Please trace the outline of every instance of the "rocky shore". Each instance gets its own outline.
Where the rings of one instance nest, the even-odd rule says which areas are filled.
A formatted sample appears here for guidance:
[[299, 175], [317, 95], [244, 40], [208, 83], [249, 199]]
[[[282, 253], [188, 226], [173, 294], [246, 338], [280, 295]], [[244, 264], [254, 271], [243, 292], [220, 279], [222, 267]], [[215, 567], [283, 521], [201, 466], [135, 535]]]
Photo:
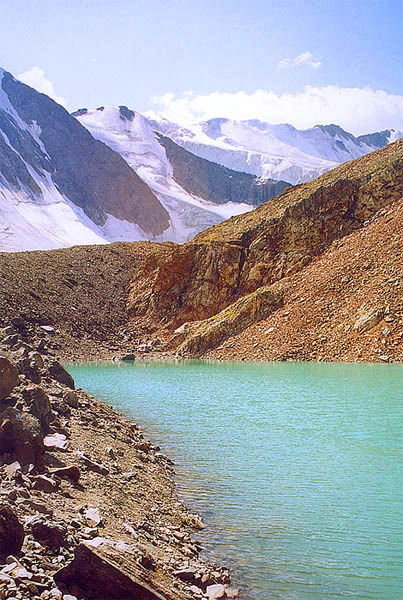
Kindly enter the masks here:
[[176, 495], [173, 463], [147, 440], [140, 428], [113, 409], [75, 388], [74, 381], [55, 357], [52, 340], [52, 326], [33, 325], [21, 318], [15, 318], [0, 331], [0, 469], [1, 477], [0, 500], [0, 598], [14, 600], [101, 600], [234, 598], [240, 591], [230, 586], [229, 571], [200, 559], [201, 548], [193, 535], [204, 526], [199, 517], [186, 509]]

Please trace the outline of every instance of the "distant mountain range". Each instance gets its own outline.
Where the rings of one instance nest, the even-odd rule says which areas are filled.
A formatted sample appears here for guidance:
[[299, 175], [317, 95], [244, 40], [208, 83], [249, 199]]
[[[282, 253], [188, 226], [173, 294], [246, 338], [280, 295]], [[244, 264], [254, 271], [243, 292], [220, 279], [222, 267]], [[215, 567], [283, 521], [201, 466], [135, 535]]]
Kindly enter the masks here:
[[403, 133], [392, 129], [357, 137], [345, 131], [337, 125], [319, 125], [306, 130], [299, 130], [289, 124], [274, 125], [257, 120], [235, 121], [221, 118], [213, 119], [185, 127], [162, 118], [158, 120], [150, 120], [151, 126], [157, 131], [173, 140], [184, 148], [197, 155], [235, 170], [246, 172], [265, 178], [281, 179], [293, 184], [300, 184], [311, 180], [344, 162], [363, 156], [403, 137]]
[[369, 152], [403, 135], [399, 132], [385, 131], [356, 138], [336, 126], [321, 126], [305, 131], [299, 131], [289, 125], [274, 126], [256, 121], [238, 122], [216, 119], [187, 128], [163, 120], [153, 121], [125, 107], [100, 107], [94, 110], [80, 109], [71, 115], [53, 100], [16, 80], [12, 75], [0, 69], [0, 251], [47, 249], [82, 244], [145, 240], [185, 242], [201, 231], [231, 216], [248, 211], [279, 194], [292, 183], [308, 180], [342, 162]]

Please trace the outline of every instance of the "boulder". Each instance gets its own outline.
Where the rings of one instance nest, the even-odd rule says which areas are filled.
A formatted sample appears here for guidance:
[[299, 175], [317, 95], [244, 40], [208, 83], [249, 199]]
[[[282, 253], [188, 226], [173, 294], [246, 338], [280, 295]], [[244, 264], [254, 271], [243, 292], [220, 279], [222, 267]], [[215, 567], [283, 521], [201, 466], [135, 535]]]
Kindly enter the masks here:
[[29, 387], [24, 390], [23, 395], [24, 399], [27, 403], [30, 409], [31, 414], [38, 418], [42, 428], [43, 433], [46, 434], [49, 429], [49, 424], [53, 418], [51, 408], [50, 399], [42, 387]]
[[35, 361], [31, 360], [27, 357], [26, 358], [22, 358], [16, 362], [16, 366], [19, 374], [25, 375], [27, 379], [31, 381], [36, 384], [39, 384], [41, 381], [41, 377], [40, 370], [38, 366]]
[[0, 355], [0, 401], [4, 400], [12, 391], [19, 383], [18, 373], [17, 368], [6, 358]]
[[363, 304], [359, 310], [357, 314], [357, 318], [352, 328], [359, 333], [363, 333], [371, 329], [377, 325], [383, 318], [384, 314], [384, 308], [369, 307]]
[[58, 548], [66, 545], [67, 532], [67, 528], [64, 524], [53, 521], [47, 520], [41, 517], [34, 520], [31, 524], [32, 533], [35, 539], [47, 546], [51, 548]]
[[4, 557], [10, 555], [18, 554], [22, 547], [24, 541], [25, 535], [23, 526], [20, 522], [16, 513], [10, 506], [4, 504], [0, 506], [0, 555]]
[[17, 461], [23, 466], [29, 464], [40, 466], [43, 461], [44, 446], [42, 430], [38, 419], [32, 415], [26, 413], [22, 413], [13, 407], [9, 407], [4, 412], [0, 424], [0, 454], [7, 452], [13, 453]]
[[72, 408], [78, 408], [79, 404], [78, 399], [78, 397], [75, 391], [71, 390], [67, 390], [63, 396], [63, 399], [66, 404]]
[[179, 596], [165, 589], [160, 582], [154, 579], [153, 572], [140, 566], [138, 562], [138, 554], [134, 552], [133, 548], [121, 543], [114, 543], [103, 538], [95, 538], [94, 540], [81, 543], [76, 547], [74, 561], [54, 574], [54, 579], [58, 585], [64, 584], [68, 586], [74, 583], [80, 587], [84, 595], [111, 600], [172, 600], [177, 600]]
[[215, 600], [221, 598], [225, 596], [225, 589], [224, 585], [220, 584], [216, 584], [208, 586], [206, 592], [209, 599], [210, 600]]
[[77, 465], [68, 466], [51, 469], [49, 471], [50, 474], [55, 475], [62, 478], [66, 478], [71, 480], [77, 483], [81, 475], [80, 470]]
[[74, 390], [75, 386], [74, 381], [72, 377], [64, 368], [58, 361], [52, 361], [48, 368], [50, 374], [55, 380], [64, 385]]

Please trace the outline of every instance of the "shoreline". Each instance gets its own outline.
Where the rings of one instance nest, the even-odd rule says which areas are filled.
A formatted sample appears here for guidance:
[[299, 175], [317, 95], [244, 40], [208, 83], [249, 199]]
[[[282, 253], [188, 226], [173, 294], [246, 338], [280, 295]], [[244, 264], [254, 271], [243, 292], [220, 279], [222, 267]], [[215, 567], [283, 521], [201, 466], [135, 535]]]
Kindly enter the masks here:
[[[22, 549], [6, 549], [2, 554], [0, 573], [4, 573], [0, 586], [15, 586], [20, 598], [82, 600], [89, 598], [123, 598], [116, 583], [125, 571], [133, 580], [130, 585], [146, 586], [152, 598], [182, 598], [237, 597], [240, 591], [230, 586], [229, 572], [224, 568], [199, 558], [201, 547], [192, 535], [204, 527], [198, 515], [192, 513], [178, 496], [172, 461], [147, 439], [139, 425], [112, 407], [75, 388], [68, 373], [42, 345], [43, 353], [38, 352], [38, 344], [8, 327], [0, 337], [2, 363], [17, 377], [7, 395], [2, 397], [3, 425], [0, 435], [2, 474], [0, 493], [24, 531]], [[4, 417], [26, 418], [38, 433], [34, 441], [29, 436], [29, 425], [22, 436], [35, 446], [35, 456], [27, 456], [14, 442], [4, 454]], [[89, 560], [85, 553], [90, 554], [96, 578], [83, 577]], [[19, 336], [12, 348], [4, 344], [10, 335]], [[6, 555], [14, 555], [7, 562], [15, 560], [14, 571], [7, 568]], [[130, 592], [124, 600], [137, 597]], [[46, 569], [39, 567], [45, 559]], [[26, 575], [24, 579], [18, 578], [18, 573]], [[214, 597], [217, 590], [223, 594]], [[114, 575], [109, 572], [112, 564]]]

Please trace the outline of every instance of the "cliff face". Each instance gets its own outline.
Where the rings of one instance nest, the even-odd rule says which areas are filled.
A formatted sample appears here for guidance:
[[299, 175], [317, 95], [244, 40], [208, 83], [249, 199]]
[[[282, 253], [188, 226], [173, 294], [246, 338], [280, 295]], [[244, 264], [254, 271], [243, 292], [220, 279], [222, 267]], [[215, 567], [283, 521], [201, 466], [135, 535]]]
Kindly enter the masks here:
[[[152, 329], [167, 325], [169, 332], [188, 321], [202, 321], [212, 317], [239, 299], [261, 288], [271, 286], [280, 280], [284, 281], [303, 269], [324, 252], [335, 241], [362, 227], [381, 209], [400, 199], [403, 192], [403, 142], [399, 141], [372, 154], [343, 165], [312, 182], [287, 190], [279, 197], [250, 213], [230, 219], [200, 234], [190, 243], [179, 248], [173, 247], [166, 257], [149, 276], [146, 288], [138, 289], [139, 273], [134, 276], [129, 295], [129, 315], [136, 323], [139, 318]], [[197, 353], [201, 353], [219, 342], [210, 337], [204, 346], [199, 344]], [[201, 324], [186, 325], [190, 337]], [[172, 340], [173, 347], [185, 344], [183, 334], [178, 342]], [[230, 324], [227, 337], [232, 334]]]
[[273, 198], [284, 191], [290, 184], [286, 182], [269, 179], [261, 179], [253, 175], [232, 170], [213, 162], [199, 157], [186, 150], [167, 137], [157, 133], [158, 141], [165, 149], [167, 157], [173, 168], [173, 174], [176, 181], [186, 190], [190, 193], [217, 204], [223, 204], [227, 202], [245, 203], [257, 206]]
[[62, 196], [54, 200], [68, 199], [77, 206], [97, 225], [103, 226], [109, 214], [118, 219], [139, 225], [144, 232], [153, 235], [160, 234], [169, 227], [168, 213], [148, 187], [116, 152], [94, 139], [84, 127], [53, 100], [16, 80], [9, 73], [1, 72], [1, 92], [6, 108], [0, 106], [0, 152], [1, 162], [0, 173], [3, 185], [14, 191], [22, 190], [37, 204], [45, 203], [39, 182], [46, 188], [51, 181]]

